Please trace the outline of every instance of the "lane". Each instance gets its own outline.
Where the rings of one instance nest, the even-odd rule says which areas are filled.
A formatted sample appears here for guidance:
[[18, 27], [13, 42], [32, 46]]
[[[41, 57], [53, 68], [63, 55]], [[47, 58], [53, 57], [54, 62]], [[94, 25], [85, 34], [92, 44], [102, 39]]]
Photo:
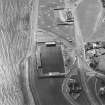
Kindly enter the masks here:
[[98, 79], [97, 77], [95, 84], [95, 90], [96, 94], [100, 101], [101, 101], [102, 105], [105, 105], [105, 95], [101, 96], [100, 97], [99, 92], [100, 88], [105, 86], [105, 79], [101, 80], [103, 79]]
[[85, 90], [89, 100], [90, 100], [91, 104], [94, 105], [101, 105], [101, 104], [97, 98], [95, 92], [91, 90], [93, 90], [93, 89], [90, 85], [91, 84], [92, 86], [92, 84], [89, 80], [89, 84], [87, 83], [86, 78], [87, 80], [86, 75], [86, 70], [87, 72], [86, 68], [87, 70], [86, 66], [87, 67], [86, 63], [84, 66], [85, 60], [85, 54], [84, 45], [84, 41], [81, 31], [78, 21], [76, 13], [74, 16], [75, 22], [74, 20], [75, 30], [75, 35], [77, 46], [77, 54], [79, 58], [78, 63], [78, 64], [80, 68], [79, 73], [80, 71], [80, 75], [82, 82], [82, 86], [83, 84], [84, 90]]
[[[30, 87], [34, 100], [36, 104], [36, 105], [40, 105], [40, 104], [44, 105], [48, 104], [47, 105], [51, 104], [54, 105], [71, 105], [66, 99], [62, 93], [62, 88], [63, 78], [55, 78], [39, 79], [38, 76], [36, 60], [35, 55], [34, 56], [29, 58], [28, 63], [29, 61], [28, 65], [29, 65], [28, 71], [29, 75], [29, 81]], [[42, 63], [46, 65], [47, 67], [48, 68], [44, 68], [44, 73], [51, 72], [53, 72], [51, 68], [50, 70], [48, 66], [52, 61], [46, 63], [46, 59], [47, 56], [51, 58], [52, 60], [53, 58], [53, 61], [56, 66], [56, 62], [58, 64], [60, 60], [61, 62], [62, 60], [61, 53], [59, 49], [59, 48], [58, 46], [57, 50], [59, 54], [54, 53], [57, 55], [55, 60], [53, 54], [52, 56], [52, 51], [54, 52], [54, 48], [49, 48], [49, 51], [48, 51], [44, 48], [43, 47], [41, 52], [44, 52], [44, 56], [43, 54], [41, 54], [44, 59], [45, 62]], [[54, 71], [54, 72], [64, 72], [65, 72], [63, 67], [62, 62], [61, 63], [62, 66], [59, 68], [51, 67], [56, 69], [53, 69], [57, 71]], [[46, 36], [44, 32], [43, 37], [47, 41]], [[57, 59], [60, 59], [55, 62], [54, 61]], [[50, 39], [54, 40], [52, 39], [56, 36], [54, 36], [52, 35], [54, 37]], [[50, 59], [47, 59], [49, 61]], [[47, 69], [47, 72], [46, 70]]]
[[28, 72], [29, 84], [30, 90], [32, 94], [34, 101], [35, 105], [41, 105], [38, 94], [36, 87], [35, 81], [37, 78], [36, 74], [37, 74], [36, 68], [37, 70], [36, 58], [34, 54], [33, 56], [29, 56], [28, 59]]
[[[77, 75], [72, 75], [71, 78], [76, 79], [82, 88], [82, 92], [81, 90], [80, 95], [76, 100], [76, 102], [80, 105], [84, 105], [82, 104], [88, 105], [92, 104], [90, 103], [85, 91], [82, 86], [81, 79], [80, 78], [80, 74], [78, 72]], [[77, 69], [78, 69], [78, 68], [77, 67]], [[84, 100], [84, 101], [83, 102], [83, 100]]]
[[92, 77], [88, 79], [88, 84], [87, 82], [88, 86], [89, 90], [90, 88], [91, 93], [96, 101], [97, 101], [98, 105], [102, 105], [102, 104], [97, 96], [95, 89], [96, 77]]
[[29, 72], [29, 80], [30, 88], [32, 92], [33, 98], [34, 96], [35, 104], [38, 105], [50, 105], [48, 104], [57, 105], [71, 105], [65, 98], [62, 93], [61, 84], [62, 86], [63, 79], [59, 78], [60, 79], [51, 79], [53, 78], [49, 79], [38, 79], [38, 75], [36, 69], [35, 70], [36, 65], [35, 64], [35, 60], [32, 59], [34, 58], [29, 58], [29, 70], [28, 68]]
[[[36, 69], [35, 61], [31, 60], [34, 58], [30, 58], [32, 59], [29, 59], [29, 76], [30, 86], [34, 99], [36, 104], [44, 104], [42, 105], [47, 104], [47, 105], [51, 104], [56, 105], [54, 104], [61, 105], [70, 105], [70, 103], [69, 103], [70, 102], [75, 105], [76, 105], [75, 100], [74, 102], [71, 98], [68, 103], [67, 99], [66, 101], [64, 94], [63, 96], [62, 91], [62, 87], [63, 79], [59, 78], [61, 79], [38, 79], [38, 75]], [[91, 102], [92, 105], [98, 105], [94, 100], [91, 95], [86, 83], [86, 79], [84, 69], [83, 67], [81, 71], [80, 69], [80, 75], [82, 80], [82, 84], [84, 88], [84, 90], [85, 90], [90, 102]], [[78, 50], [79, 50], [78, 53], [79, 53], [80, 50], [83, 49], [82, 51], [84, 51], [83, 45], [83, 41], [82, 34], [80, 37], [81, 32], [80, 34], [80, 31], [77, 31], [79, 27], [78, 28], [76, 24], [75, 28], [76, 40], [78, 47], [79, 45]], [[31, 62], [34, 65], [30, 65]], [[48, 26], [46, 29], [48, 30]], [[84, 64], [80, 62], [80, 63], [84, 65]], [[84, 54], [84, 52], [81, 53]], [[77, 39], [82, 39], [80, 40]], [[79, 55], [80, 57], [80, 54], [78, 54]], [[47, 20], [47, 18], [45, 19]], [[47, 21], [50, 22], [48, 24], [51, 22]], [[84, 96], [84, 93], [83, 94]]]
[[[95, 100], [91, 93], [90, 89], [88, 87], [87, 81], [87, 77], [86, 72], [89, 72], [87, 71], [91, 68], [89, 68], [84, 60], [79, 58], [79, 62], [81, 65], [79, 69], [78, 70], [79, 74], [80, 73], [81, 82], [84, 89], [90, 102], [91, 102], [91, 105], [98, 105], [97, 101]], [[84, 62], [83, 63], [83, 61], [84, 61]]]
[[35, 40], [35, 38], [38, 27], [38, 22], [39, 10], [38, 11], [39, 7], [39, 0], [35, 0], [34, 2], [33, 0], [33, 5], [31, 15], [31, 34], [33, 39], [32, 40], [34, 39], [33, 43]]
[[[92, 101], [88, 100], [87, 94], [85, 89], [84, 87], [84, 91], [85, 92], [81, 93], [81, 97], [78, 98], [78, 100], [72, 100], [74, 99], [69, 97], [71, 96], [67, 96], [67, 94], [66, 95], [62, 94], [62, 83], [64, 83], [63, 86], [64, 86], [63, 90], [66, 94], [67, 93], [66, 89], [66, 87], [65, 83], [67, 83], [67, 81], [64, 82], [62, 78], [56, 79], [52, 78], [54, 79], [50, 78], [52, 79], [38, 79], [38, 75], [36, 70], [35, 67], [36, 69], [35, 57], [33, 60], [33, 57], [30, 57], [28, 60], [29, 64], [28, 62], [29, 68], [28, 67], [29, 72], [28, 70], [29, 74], [29, 82], [31, 91], [34, 98], [34, 100], [36, 104], [36, 105], [47, 104], [54, 104], [61, 105], [63, 102], [63, 105], [82, 105], [81, 102], [82, 104], [82, 99], [85, 97], [84, 101], [86, 105], [94, 105], [92, 102], [92, 104], [90, 103], [91, 101], [94, 102], [94, 99], [90, 100]], [[90, 86], [91, 90], [93, 88], [91, 83], [89, 83], [88, 86]], [[92, 94], [94, 93], [95, 95], [94, 91], [90, 90], [92, 91], [88, 91], [93, 93]], [[93, 97], [90, 94], [89, 92], [89, 97]], [[78, 77], [79, 77], [80, 79], [81, 75], [80, 73]], [[101, 105], [96, 103], [95, 103], [95, 105]], [[88, 88], [89, 90], [89, 87]], [[69, 99], [66, 99], [67, 98]]]
[[[38, 105], [42, 104], [43, 105], [47, 104], [50, 105], [48, 104], [57, 105], [75, 105], [74, 102], [71, 101], [73, 100], [68, 100], [71, 102], [68, 102], [68, 101], [65, 97], [62, 92], [62, 85], [64, 78], [52, 78], [48, 79], [50, 78], [44, 79], [39, 79], [38, 76], [36, 65], [37, 65], [35, 59], [37, 58], [33, 57], [30, 57], [29, 60], [29, 68], [28, 70], [29, 74], [29, 78], [30, 88], [35, 101], [36, 105], [38, 104]], [[60, 68], [58, 69], [55, 68], [56, 71], [54, 72], [58, 71], [62, 73], [63, 71], [64, 73], [64, 69], [61, 68], [60, 70]], [[64, 41], [69, 47], [71, 46], [68, 42]], [[45, 53], [45, 56], [50, 56], [48, 55], [47, 55], [46, 51], [42, 49], [42, 51], [46, 52]], [[47, 36], [43, 34], [43, 38], [46, 40], [48, 40], [44, 38], [47, 38], [44, 36]], [[53, 58], [55, 58], [51, 55], [53, 54], [50, 54], [52, 59]], [[55, 55], [59, 58], [61, 56]], [[59, 60], [61, 61], [62, 59], [60, 58]], [[44, 69], [45, 73], [46, 73], [45, 69], [47, 68]], [[51, 71], [52, 73], [52, 69], [50, 69]], [[52, 36], [54, 35], [51, 36], [53, 37], [56, 35]], [[49, 72], [49, 68], [48, 71], [46, 72]], [[74, 104], [71, 104], [72, 102]], [[52, 50], [49, 52], [50, 53]], [[59, 53], [60, 55], [60, 52]], [[47, 65], [48, 67], [48, 64]]]
[[[91, 105], [91, 104], [87, 96], [86, 92], [85, 91], [82, 86], [81, 81], [79, 76], [81, 75], [77, 73], [77, 75], [75, 75], [74, 74], [73, 75], [70, 73], [70, 75], [68, 76], [68, 78], [65, 79], [63, 83], [62, 90], [63, 90], [63, 92], [68, 101], [70, 102], [70, 101], [74, 103], [74, 105]], [[70, 95], [68, 91], [69, 91], [69, 89], [67, 89], [68, 82], [70, 79], [75, 79], [78, 80], [79, 83], [79, 82], [82, 88], [82, 90], [79, 95], [76, 99], [74, 97], [72, 97], [72, 95]], [[77, 71], [77, 68], [74, 68], [74, 70], [76, 70]], [[72, 100], [72, 101], [71, 100]]]
[[93, 99], [90, 94], [90, 92], [87, 86], [86, 81], [85, 71], [86, 72], [84, 69], [84, 67], [87, 65], [83, 66], [85, 65], [80, 61], [85, 61], [85, 52], [84, 45], [84, 41], [81, 31], [78, 20], [76, 13], [77, 14], [75, 10], [75, 8], [73, 9], [74, 21], [74, 25], [75, 29], [74, 27], [75, 33], [75, 38], [77, 46], [76, 47], [76, 53], [79, 58], [78, 59], [78, 65], [80, 68], [81, 69], [77, 71], [81, 74], [79, 76], [81, 77], [81, 81], [85, 92], [82, 94], [86, 95], [87, 99], [90, 99], [85, 103], [89, 103], [88, 102], [92, 105], [98, 105]]

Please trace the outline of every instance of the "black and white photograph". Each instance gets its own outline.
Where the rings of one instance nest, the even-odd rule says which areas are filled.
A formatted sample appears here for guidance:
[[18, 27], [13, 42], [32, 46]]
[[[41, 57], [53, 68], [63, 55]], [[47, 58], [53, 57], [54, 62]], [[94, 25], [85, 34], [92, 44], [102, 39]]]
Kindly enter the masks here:
[[0, 0], [0, 105], [105, 105], [105, 0]]

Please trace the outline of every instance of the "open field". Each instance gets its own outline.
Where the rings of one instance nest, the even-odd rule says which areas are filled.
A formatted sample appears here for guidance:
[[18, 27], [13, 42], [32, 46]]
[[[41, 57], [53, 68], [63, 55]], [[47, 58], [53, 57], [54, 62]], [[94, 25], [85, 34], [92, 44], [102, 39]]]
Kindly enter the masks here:
[[[78, 3], [76, 1], [75, 6], [76, 4], [75, 9], [76, 7], [75, 12], [76, 16], [78, 20], [79, 25], [84, 41], [88, 41], [99, 40], [104, 40], [104, 20], [105, 10], [103, 9], [102, 8], [98, 0], [82, 0], [80, 1], [82, 2]], [[39, 7], [39, 17], [38, 24], [40, 28], [50, 31], [56, 34], [58, 34], [62, 36], [69, 37], [72, 39], [74, 39], [75, 36], [73, 32], [74, 32], [74, 28], [73, 25], [69, 26], [57, 26], [56, 23], [57, 25], [57, 20], [55, 12], [53, 9], [58, 7], [56, 6], [60, 6], [63, 7], [64, 5], [63, 3], [59, 1], [57, 2], [53, 0], [54, 1], [49, 1], [45, 3], [44, 0], [40, 0]], [[75, 7], [71, 6], [71, 4], [73, 5], [72, 1], [71, 0], [69, 7], [70, 5], [72, 9], [73, 8]], [[76, 5], [78, 4], [78, 6]]]
[[[55, 13], [57, 12], [52, 9], [57, 8], [57, 6], [60, 6], [60, 4], [63, 5], [62, 3], [52, 0], [51, 1], [49, 0], [48, 1], [46, 0], [44, 3], [44, 0], [40, 0], [39, 5], [39, 15], [38, 24], [39, 28], [43, 29], [47, 31], [49, 31], [55, 34], [56, 35], [67, 38], [69, 37], [71, 40], [74, 39], [74, 27], [73, 25], [67, 26], [65, 26], [61, 25], [63, 26], [58, 26], [57, 23], [59, 23], [59, 19], [57, 17], [58, 14]], [[46, 1], [46, 5], [45, 3]]]
[[[26, 56], [31, 43], [31, 40], [30, 40], [32, 36], [31, 35], [31, 16], [33, 16], [32, 12], [33, 4], [34, 4], [36, 0], [0, 0], [0, 105], [26, 105], [30, 104], [27, 102], [29, 101], [25, 102], [25, 98], [27, 97], [26, 88], [24, 88], [26, 79], [24, 69], [25, 71], [24, 67], [20, 67], [20, 61]], [[23, 89], [24, 91], [24, 92], [22, 91]]]
[[80, 4], [76, 10], [76, 14], [78, 19], [79, 24], [82, 34], [84, 41], [87, 41], [85, 42], [89, 41], [104, 40], [105, 40], [105, 35], [103, 34], [105, 34], [104, 30], [105, 26], [104, 20], [105, 16], [105, 12], [103, 11], [105, 11], [101, 6], [98, 0], [83, 0]]

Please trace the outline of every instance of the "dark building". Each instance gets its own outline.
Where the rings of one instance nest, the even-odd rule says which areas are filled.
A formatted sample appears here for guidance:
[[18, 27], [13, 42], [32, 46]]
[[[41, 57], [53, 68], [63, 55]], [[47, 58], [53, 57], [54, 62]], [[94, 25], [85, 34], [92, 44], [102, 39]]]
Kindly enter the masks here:
[[81, 87], [79, 82], [78, 81], [74, 79], [70, 79], [69, 83], [68, 81], [68, 86], [70, 90], [69, 93], [69, 94], [76, 93], [80, 93], [82, 91], [82, 87]]

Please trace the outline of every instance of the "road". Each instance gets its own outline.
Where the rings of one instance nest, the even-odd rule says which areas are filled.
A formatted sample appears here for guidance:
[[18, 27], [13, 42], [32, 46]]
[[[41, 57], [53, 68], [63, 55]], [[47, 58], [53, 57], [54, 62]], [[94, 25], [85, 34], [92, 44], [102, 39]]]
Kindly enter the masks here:
[[[67, 79], [66, 77], [63, 83], [63, 88], [62, 86], [63, 93], [69, 102], [72, 100], [73, 103], [74, 101], [74, 105], [85, 105], [83, 104], [87, 105], [91, 105], [90, 100], [88, 98], [84, 88], [83, 89], [83, 85], [80, 77], [81, 76], [79, 72], [78, 73], [79, 68], [77, 68], [76, 64], [75, 66], [74, 64], [73, 71], [68, 74]], [[77, 99], [71, 98], [73, 97], [69, 95], [67, 90], [67, 86], [68, 80], [71, 78], [77, 78], [77, 79], [82, 87], [82, 90], [79, 97]], [[75, 73], [74, 74], [74, 72], [75, 72]], [[72, 76], [72, 74], [73, 74], [73, 75]]]
[[93, 77], [89, 78], [88, 82], [87, 82], [89, 90], [91, 91], [91, 93], [96, 101], [97, 101], [98, 105], [102, 105], [98, 97], [97, 96], [95, 88], [96, 78], [97, 77]]
[[[28, 66], [29, 64], [28, 68], [29, 80], [30, 89], [31, 91], [36, 105], [47, 105], [51, 104], [60, 105], [81, 105], [85, 103], [85, 105], [94, 105], [94, 104], [89, 103], [92, 101], [93, 103], [94, 101], [94, 99], [90, 100], [88, 100], [87, 94], [85, 89], [84, 86], [82, 87], [84, 88], [82, 92], [80, 97], [76, 100], [75, 100], [69, 95], [68, 94], [66, 90], [67, 90], [66, 87], [67, 80], [64, 81], [64, 78], [60, 78], [40, 79], [38, 78], [38, 74], [36, 70], [37, 70], [36, 67], [36, 60], [35, 56], [33, 57], [29, 57], [28, 60]], [[90, 80], [88, 84], [85, 85], [90, 86], [92, 87], [87, 87], [87, 88], [91, 89], [88, 91], [92, 93], [92, 95], [96, 95], [95, 94], [93, 90], [90, 90], [93, 89], [93, 85]], [[80, 80], [82, 84], [81, 85], [84, 85], [80, 79], [81, 75], [82, 74], [78, 74], [78, 80]], [[99, 105], [100, 105], [99, 103], [95, 103], [95, 105]], [[90, 98], [92, 97], [90, 93], [89, 96]], [[67, 79], [66, 77], [65, 79]], [[92, 96], [94, 97], [96, 96]]]
[[105, 86], [105, 84], [102, 84], [102, 80], [97, 78], [95, 82], [95, 88], [96, 86], [95, 91], [97, 95], [97, 96], [103, 105], [105, 105], [105, 97], [104, 96], [102, 97], [99, 96], [98, 92], [100, 88], [101, 87]]
[[57, 105], [70, 105], [70, 104], [65, 98], [62, 93], [62, 89], [61, 88], [63, 80], [64, 79], [60, 78], [55, 79], [57, 78], [53, 79], [55, 78], [51, 79], [52, 78], [48, 79], [38, 79], [38, 75], [36, 70], [35, 67], [36, 69], [35, 60], [36, 59], [32, 60], [34, 59], [30, 57], [28, 60], [29, 62], [29, 70], [28, 68], [29, 72], [29, 83], [32, 94], [36, 105], [50, 105], [48, 104]]
[[35, 56], [31, 57], [32, 56], [28, 57], [28, 74], [29, 84], [30, 90], [32, 94], [34, 101], [35, 105], [42, 105], [40, 103], [38, 94], [36, 88], [35, 79], [37, 79], [36, 74], [36, 57]]
[[[93, 98], [94, 92], [93, 94], [94, 90], [91, 94], [91, 89], [89, 89], [89, 87], [92, 83], [87, 84], [86, 72], [85, 67], [86, 65], [82, 62], [85, 62], [81, 60], [80, 62], [81, 66], [83, 63], [83, 68], [80, 68], [79, 71], [79, 77], [81, 80], [82, 85], [84, 89], [83, 93], [81, 93], [81, 97], [77, 101], [73, 100], [70, 96], [64, 95], [62, 93], [62, 84], [64, 79], [62, 78], [39, 79], [38, 77], [36, 65], [36, 58], [34, 54], [33, 57], [29, 57], [28, 62], [29, 62], [28, 66], [29, 64], [29, 81], [30, 89], [31, 91], [36, 105], [51, 105], [49, 104], [56, 105], [81, 105], [82, 101], [82, 100], [84, 97], [85, 94], [86, 98], [87, 99], [83, 99], [86, 101], [84, 101], [86, 105], [100, 105], [97, 100]], [[69, 37], [69, 38], [74, 39], [75, 34], [79, 35], [80, 34], [79, 30], [78, 32], [76, 32], [77, 28], [75, 31], [73, 24], [72, 26], [65, 26], [67, 27], [61, 26], [59, 27], [54, 24], [56, 23], [52, 8], [55, 7], [53, 8], [57, 7], [57, 4], [52, 2], [48, 2], [46, 6], [44, 5], [40, 5], [42, 6], [39, 11], [39, 19], [34, 21], [38, 21], [39, 28], [46, 30], [50, 32], [53, 32], [54, 34], [58, 34], [58, 36], [65, 37], [65, 39]], [[83, 43], [82, 36], [77, 36], [76, 35], [76, 40], [79, 45], [83, 47]], [[66, 87], [64, 90], [66, 94]], [[81, 37], [81, 40], [77, 40], [80, 38]], [[36, 26], [34, 29], [36, 30]], [[90, 88], [92, 88], [91, 86]], [[43, 3], [43, 0], [42, 1]]]
[[[29, 77], [29, 81], [30, 89], [32, 93], [34, 100], [36, 104], [37, 105], [50, 105], [48, 104], [57, 105], [75, 105], [74, 101], [72, 100], [71, 99], [69, 103], [68, 101], [65, 97], [62, 92], [62, 85], [64, 78], [60, 78], [40, 79], [39, 80], [38, 75], [36, 67], [36, 59], [34, 54], [33, 57], [29, 57], [28, 61], [29, 63], [28, 62], [29, 67], [28, 65], [29, 68], [28, 71]], [[54, 69], [60, 72], [64, 72], [64, 69]], [[51, 70], [52, 72], [52, 69]], [[72, 103], [74, 104], [71, 104]]]
[[[81, 79], [81, 82], [86, 93], [88, 98], [91, 103], [91, 105], [99, 105], [98, 100], [97, 101], [94, 97], [94, 95], [91, 91], [92, 86], [90, 89], [88, 86], [86, 73], [88, 68], [86, 68], [87, 66], [86, 67], [86, 62], [84, 60], [84, 62], [80, 60], [82, 62], [80, 62], [82, 66], [81, 67], [79, 70], [80, 75]], [[92, 85], [92, 84], [91, 83], [91, 85]]]

